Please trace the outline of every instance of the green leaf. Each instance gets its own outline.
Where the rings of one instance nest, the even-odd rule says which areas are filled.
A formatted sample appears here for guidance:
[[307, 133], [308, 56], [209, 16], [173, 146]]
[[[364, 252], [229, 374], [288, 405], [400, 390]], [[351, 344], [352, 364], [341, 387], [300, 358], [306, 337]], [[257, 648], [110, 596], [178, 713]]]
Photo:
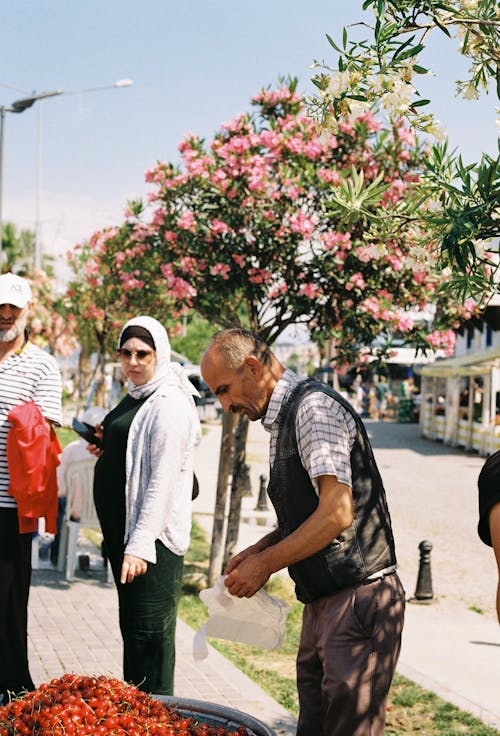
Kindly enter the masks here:
[[421, 99], [412, 103], [412, 108], [421, 107], [430, 103], [430, 100], [426, 99]]
[[343, 46], [344, 50], [346, 49], [347, 45], [348, 36], [347, 35], [347, 30], [344, 26], [343, 31]]
[[418, 44], [418, 45], [405, 51], [400, 54], [396, 53], [393, 59], [399, 62], [406, 59], [410, 58], [416, 55], [421, 52], [424, 48], [424, 44]]
[[413, 67], [413, 71], [416, 73], [421, 74], [427, 74], [429, 70], [419, 65], [414, 65]]
[[329, 43], [337, 52], [342, 54], [342, 50], [338, 47], [330, 36], [329, 34], [325, 34], [327, 39]]

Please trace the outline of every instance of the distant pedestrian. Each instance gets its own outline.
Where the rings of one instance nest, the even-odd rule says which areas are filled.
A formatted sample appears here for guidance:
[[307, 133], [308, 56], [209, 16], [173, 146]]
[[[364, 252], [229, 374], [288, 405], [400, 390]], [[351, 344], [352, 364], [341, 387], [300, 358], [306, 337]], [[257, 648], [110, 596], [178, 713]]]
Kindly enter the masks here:
[[379, 375], [375, 384], [376, 406], [376, 410], [375, 417], [377, 420], [381, 420], [385, 418], [387, 410], [387, 401], [389, 393], [389, 385], [385, 375]]
[[[7, 452], [8, 436], [14, 425], [8, 417], [10, 412], [27, 407], [31, 401], [39, 419], [36, 447], [40, 448], [39, 437], [46, 437], [48, 446], [51, 436], [49, 424], [61, 425], [62, 419], [61, 399], [62, 381], [58, 366], [53, 357], [29, 341], [27, 325], [33, 306], [32, 292], [28, 281], [12, 273], [0, 274], [0, 699], [8, 699], [10, 693], [34, 690], [34, 685], [29, 671], [27, 640], [27, 613], [31, 574], [31, 552], [33, 529], [38, 524], [34, 517], [23, 523], [15, 497], [17, 489], [24, 485], [23, 466], [16, 463], [17, 480], [14, 484], [10, 473]], [[57, 514], [56, 485], [54, 481], [54, 530]], [[34, 469], [42, 476], [44, 467]], [[26, 524], [32, 531], [22, 531]]]
[[230, 329], [213, 336], [200, 367], [205, 381], [220, 401], [224, 410], [248, 416], [251, 421], [261, 420], [265, 429], [270, 432], [270, 477], [268, 493], [276, 511], [279, 527], [231, 559], [225, 571], [225, 585], [234, 596], [251, 598], [276, 571], [287, 568], [296, 585], [296, 596], [304, 603], [303, 622], [297, 660], [297, 681], [300, 709], [297, 736], [383, 736], [387, 696], [399, 654], [405, 603], [404, 591], [396, 571], [394, 543], [384, 489], [365, 428], [351, 404], [326, 384], [310, 379], [303, 380], [280, 363], [265, 342], [246, 330]]
[[478, 534], [483, 542], [493, 548], [498, 568], [499, 578], [497, 588], [496, 604], [498, 619], [500, 623], [500, 450], [489, 457], [483, 466], [478, 478], [479, 500], [479, 513]]

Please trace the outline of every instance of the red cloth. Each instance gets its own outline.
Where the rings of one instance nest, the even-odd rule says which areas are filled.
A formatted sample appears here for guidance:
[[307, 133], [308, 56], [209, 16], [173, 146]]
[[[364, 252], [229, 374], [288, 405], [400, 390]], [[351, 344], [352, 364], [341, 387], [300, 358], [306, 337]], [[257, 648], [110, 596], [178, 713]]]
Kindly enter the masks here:
[[58, 438], [53, 428], [48, 426], [38, 406], [33, 402], [26, 402], [15, 407], [8, 413], [8, 419], [12, 424], [7, 437], [7, 456], [10, 482], [8, 491], [16, 500], [18, 509], [19, 533], [37, 532], [39, 518], [45, 518], [45, 531], [56, 534], [57, 510], [58, 506], [56, 469], [60, 462], [59, 456], [62, 451]]

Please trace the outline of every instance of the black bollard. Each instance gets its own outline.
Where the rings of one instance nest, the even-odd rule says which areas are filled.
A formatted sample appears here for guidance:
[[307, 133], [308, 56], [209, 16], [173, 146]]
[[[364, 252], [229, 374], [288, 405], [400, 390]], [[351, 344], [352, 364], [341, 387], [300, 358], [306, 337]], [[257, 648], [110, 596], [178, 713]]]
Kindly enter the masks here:
[[433, 545], [427, 540], [423, 540], [419, 545], [420, 555], [419, 569], [414, 599], [421, 602], [429, 602], [434, 599], [430, 560], [430, 553]]
[[259, 478], [260, 483], [259, 488], [259, 495], [257, 505], [255, 510], [262, 511], [268, 511], [266, 488], [266, 484], [267, 480], [265, 475], [261, 474]]
[[246, 497], [252, 495], [251, 481], [250, 476], [250, 468], [246, 463], [241, 466], [241, 473], [242, 491], [243, 491], [242, 495]]

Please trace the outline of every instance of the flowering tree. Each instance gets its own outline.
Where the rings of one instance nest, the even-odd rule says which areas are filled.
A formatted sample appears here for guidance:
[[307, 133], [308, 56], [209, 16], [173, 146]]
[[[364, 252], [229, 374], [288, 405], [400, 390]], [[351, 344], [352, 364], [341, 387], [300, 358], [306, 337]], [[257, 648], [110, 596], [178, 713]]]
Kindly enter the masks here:
[[96, 369], [103, 378], [106, 356], [115, 353], [117, 336], [122, 325], [139, 311], [149, 313], [168, 325], [172, 315], [172, 300], [161, 283], [162, 289], [155, 290], [139, 278], [141, 271], [140, 265], [145, 249], [140, 240], [139, 228], [134, 228], [132, 234], [128, 225], [112, 227], [94, 233], [88, 241], [80, 244], [67, 254], [68, 262], [73, 272], [73, 277], [68, 284], [65, 300], [66, 311], [78, 325], [77, 334], [81, 349], [80, 355], [79, 388], [81, 393], [85, 393], [94, 374], [89, 359], [93, 352], [99, 353]]
[[[373, 9], [374, 21], [371, 39], [351, 40], [345, 28], [340, 46], [327, 37], [338, 56], [336, 66], [314, 63], [318, 71], [313, 78], [319, 94], [308, 99], [309, 111], [325, 129], [336, 132], [341, 121], [372, 111], [382, 113], [389, 121], [405, 116], [412, 128], [444, 139], [444, 132], [427, 107], [430, 101], [421, 97], [418, 90], [418, 76], [430, 73], [421, 61], [429, 33], [433, 31], [459, 37], [460, 53], [470, 61], [469, 78], [457, 81], [457, 93], [472, 101], [497, 82], [500, 59], [500, 22], [497, 0], [427, 0], [420, 2], [405, 0], [364, 0], [363, 10]], [[371, 235], [376, 238], [397, 229], [402, 221], [414, 223], [416, 239], [421, 248], [421, 264], [434, 271], [438, 257], [442, 268], [451, 268], [451, 278], [441, 287], [455, 292], [463, 301], [469, 294], [479, 300], [498, 290], [498, 222], [500, 203], [500, 160], [484, 154], [479, 162], [466, 166], [459, 155], [450, 155], [445, 142], [432, 147], [420, 177], [420, 186], [383, 220], [370, 219]], [[364, 196], [363, 188], [356, 196], [347, 190], [334, 200], [334, 208], [338, 217], [356, 217], [359, 202]]]
[[[370, 228], [373, 218], [383, 221], [389, 214], [398, 211], [419, 186], [425, 152], [399, 118], [384, 130], [369, 111], [339, 123], [336, 132], [319, 136], [314, 122], [307, 114], [293, 80], [276, 90], [266, 89], [254, 97], [255, 115], [244, 114], [224, 124], [208, 144], [191, 134], [179, 146], [184, 167], [162, 162], [147, 172], [146, 178], [154, 187], [147, 208], [140, 202], [130, 203], [123, 226], [94, 236], [82, 252], [84, 264], [84, 291], [88, 298], [83, 316], [91, 330], [109, 334], [109, 327], [137, 304], [156, 316], [180, 314], [183, 309], [193, 309], [213, 324], [223, 327], [238, 325], [249, 327], [271, 344], [288, 325], [305, 321], [313, 333], [334, 335], [339, 363], [359, 360], [360, 346], [368, 346], [376, 336], [386, 335], [388, 350], [393, 332], [401, 333], [417, 347], [452, 347], [451, 326], [470, 312], [439, 296], [438, 287], [447, 277], [421, 261], [416, 227], [402, 218], [397, 227], [381, 236]], [[245, 419], [235, 431], [241, 448], [234, 451], [232, 519], [239, 520], [238, 510], [242, 495], [237, 483], [244, 458]], [[431, 302], [436, 306], [432, 330], [414, 320], [413, 313]], [[358, 204], [346, 215], [335, 203], [349, 194]], [[226, 544], [226, 557], [235, 539]]]
[[75, 337], [76, 323], [74, 317], [67, 309], [64, 298], [56, 290], [56, 279], [44, 271], [37, 271], [26, 275], [31, 285], [34, 303], [34, 312], [30, 322], [30, 338], [41, 347], [48, 347], [51, 354], [57, 354], [67, 358], [77, 347], [77, 342]]
[[[166, 290], [179, 310], [192, 307], [215, 325], [246, 325], [272, 343], [288, 325], [305, 320], [313, 332], [335, 334], [339, 361], [352, 362], [359, 357], [360, 346], [369, 345], [375, 336], [401, 333], [416, 347], [450, 347], [450, 328], [470, 312], [439, 296], [438, 287], [447, 277], [421, 260], [418, 231], [402, 218], [395, 229], [380, 236], [370, 228], [374, 218], [383, 222], [389, 214], [399, 210], [419, 187], [425, 152], [400, 119], [384, 130], [371, 113], [363, 112], [349, 122], [341, 121], [335, 134], [318, 135], [313, 120], [307, 115], [293, 81], [277, 90], [264, 90], [253, 98], [256, 115], [242, 115], [224, 124], [208, 145], [192, 134], [179, 145], [185, 169], [159, 162], [145, 177], [157, 188], [150, 196], [150, 208], [131, 202], [125, 224], [120, 230], [121, 251], [112, 257], [122, 260], [113, 277], [114, 288], [125, 289], [127, 300], [143, 299], [146, 292], [157, 295]], [[414, 320], [412, 313], [431, 301], [437, 306], [431, 338], [427, 327]], [[354, 212], [339, 214], [336, 203], [349, 194], [358, 202]], [[90, 268], [99, 272], [102, 258], [109, 262], [109, 242]]]

